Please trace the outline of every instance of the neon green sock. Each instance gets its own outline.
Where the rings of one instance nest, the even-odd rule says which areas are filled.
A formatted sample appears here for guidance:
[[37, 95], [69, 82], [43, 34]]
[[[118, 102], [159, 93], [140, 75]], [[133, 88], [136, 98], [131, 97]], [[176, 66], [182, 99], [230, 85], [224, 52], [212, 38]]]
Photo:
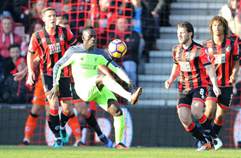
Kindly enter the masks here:
[[116, 116], [114, 117], [114, 121], [115, 137], [115, 141], [117, 145], [119, 143], [122, 142], [124, 134], [125, 123], [125, 119], [123, 114], [120, 116]]

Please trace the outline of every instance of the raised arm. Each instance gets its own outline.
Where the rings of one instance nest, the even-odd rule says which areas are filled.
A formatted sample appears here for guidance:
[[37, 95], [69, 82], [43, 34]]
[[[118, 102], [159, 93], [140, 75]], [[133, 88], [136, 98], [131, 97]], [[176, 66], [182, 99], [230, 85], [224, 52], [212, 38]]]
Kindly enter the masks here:
[[113, 61], [110, 62], [110, 60], [107, 65], [118, 77], [129, 85], [131, 84], [131, 80], [130, 79], [123, 69], [119, 66]]

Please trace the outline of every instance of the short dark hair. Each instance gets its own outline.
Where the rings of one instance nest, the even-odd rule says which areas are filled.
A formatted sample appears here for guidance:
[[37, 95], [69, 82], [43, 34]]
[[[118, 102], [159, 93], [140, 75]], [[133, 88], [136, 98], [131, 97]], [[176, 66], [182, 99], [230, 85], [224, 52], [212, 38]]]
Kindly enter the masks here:
[[11, 44], [8, 48], [9, 52], [11, 50], [9, 49], [15, 48], [16, 48], [16, 47], [20, 49], [20, 45], [18, 44]]
[[81, 32], [83, 33], [85, 31], [90, 30], [94, 30], [94, 27], [90, 26], [87, 26], [83, 28]]
[[223, 26], [224, 28], [224, 35], [227, 36], [229, 32], [228, 23], [226, 19], [221, 16], [214, 16], [209, 22], [209, 30], [211, 35], [213, 35], [212, 26], [213, 22], [216, 21], [220, 22]]
[[192, 34], [191, 38], [193, 39], [194, 35], [194, 30], [193, 26], [190, 22], [186, 21], [182, 22], [179, 22], [177, 25], [177, 27], [182, 27], [186, 29], [188, 33], [189, 32], [192, 32]]

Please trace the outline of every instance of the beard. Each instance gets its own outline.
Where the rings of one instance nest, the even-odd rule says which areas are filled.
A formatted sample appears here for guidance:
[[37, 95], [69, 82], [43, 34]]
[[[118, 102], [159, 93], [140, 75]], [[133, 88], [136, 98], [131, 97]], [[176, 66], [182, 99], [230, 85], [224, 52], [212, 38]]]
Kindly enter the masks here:
[[185, 44], [189, 41], [189, 37], [186, 38], [182, 40], [179, 40], [180, 45], [181, 44]]

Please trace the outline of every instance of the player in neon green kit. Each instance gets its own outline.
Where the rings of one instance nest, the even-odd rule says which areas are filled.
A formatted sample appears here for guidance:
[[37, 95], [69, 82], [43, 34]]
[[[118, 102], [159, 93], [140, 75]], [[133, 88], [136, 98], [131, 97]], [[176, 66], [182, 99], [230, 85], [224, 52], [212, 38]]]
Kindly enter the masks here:
[[75, 88], [77, 94], [82, 100], [87, 101], [95, 101], [102, 108], [107, 111], [113, 116], [114, 120], [115, 136], [116, 148], [121, 149], [126, 147], [122, 142], [124, 129], [125, 125], [124, 118], [121, 108], [118, 107], [118, 103], [114, 93], [128, 100], [132, 104], [136, 104], [140, 95], [141, 95], [142, 89], [140, 86], [133, 94], [127, 91], [120, 85], [115, 81], [113, 77], [109, 71], [109, 69], [113, 71], [119, 78], [125, 82], [130, 85], [131, 81], [124, 71], [115, 63], [111, 59], [105, 52], [101, 49], [96, 48], [96, 32], [90, 27], [88, 27], [83, 30], [82, 40], [83, 38], [83, 44], [76, 45], [69, 48], [66, 52], [64, 56], [55, 64], [53, 72], [53, 89], [49, 92], [53, 96], [57, 95], [59, 82], [61, 71], [65, 66], [71, 65], [73, 78], [74, 78]]

